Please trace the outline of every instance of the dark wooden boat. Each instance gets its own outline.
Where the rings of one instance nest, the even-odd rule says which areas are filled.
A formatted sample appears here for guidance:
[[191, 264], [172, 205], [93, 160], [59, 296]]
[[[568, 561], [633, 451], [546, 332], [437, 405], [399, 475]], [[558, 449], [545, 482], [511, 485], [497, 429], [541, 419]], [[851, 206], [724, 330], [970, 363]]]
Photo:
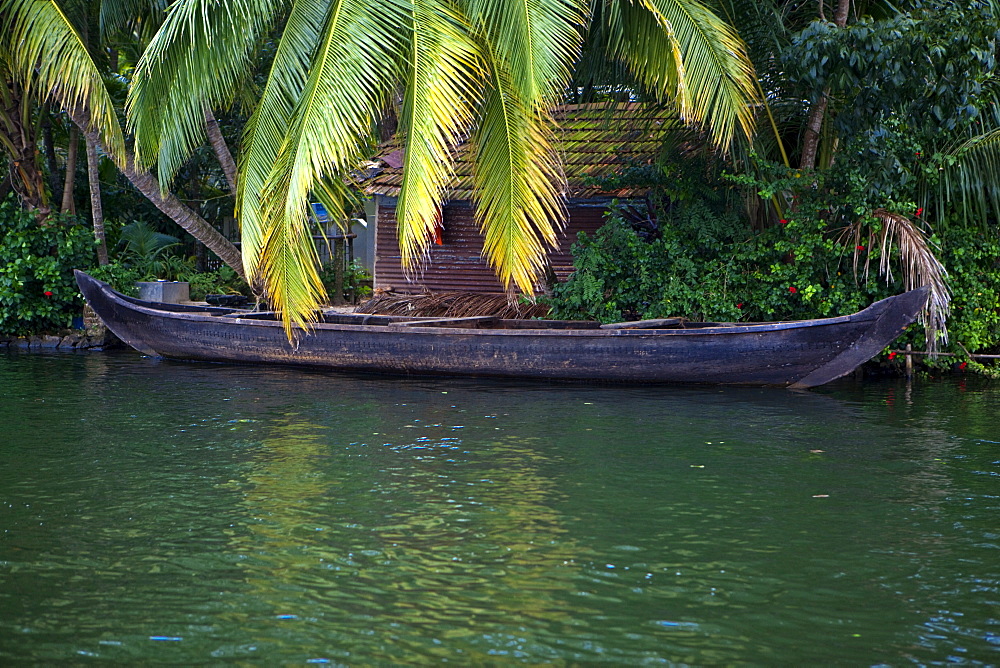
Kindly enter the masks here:
[[76, 280], [91, 307], [117, 336], [142, 353], [169, 358], [234, 363], [275, 363], [394, 374], [441, 374], [636, 383], [698, 383], [814, 387], [849, 373], [886, 347], [914, 320], [926, 301], [927, 287], [877, 302], [856, 314], [815, 320], [765, 323], [694, 323], [673, 319], [607, 324], [578, 321], [506, 320], [493, 317], [432, 318], [326, 313], [311, 331], [290, 344], [276, 313], [192, 305], [157, 304], [127, 297], [80, 271]]

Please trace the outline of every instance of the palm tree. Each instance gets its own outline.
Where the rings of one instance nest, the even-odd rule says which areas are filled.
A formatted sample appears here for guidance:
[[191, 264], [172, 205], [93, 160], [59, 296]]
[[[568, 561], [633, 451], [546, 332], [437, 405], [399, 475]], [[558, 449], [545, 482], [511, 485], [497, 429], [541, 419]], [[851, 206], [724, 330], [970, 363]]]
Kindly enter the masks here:
[[46, 185], [37, 157], [37, 138], [32, 118], [36, 106], [33, 99], [22, 84], [13, 77], [0, 49], [0, 147], [8, 160], [10, 185], [27, 208], [33, 211], [39, 220], [44, 220], [51, 210], [46, 191]]
[[14, 79], [33, 95], [56, 103], [78, 126], [86, 141], [91, 164], [98, 148], [102, 147], [136, 188], [164, 213], [218, 255], [221, 260], [242, 275], [243, 267], [238, 249], [213, 227], [159, 184], [155, 176], [136, 165], [133, 152], [126, 144], [111, 95], [103, 78], [112, 72], [108, 62], [104, 68], [98, 62], [109, 58], [106, 50], [92, 48], [86, 34], [99, 29], [91, 23], [98, 23], [109, 35], [118, 34], [130, 24], [121, 17], [137, 14], [147, 18], [163, 6], [162, 0], [103, 2], [98, 13], [91, 11], [90, 3], [79, 0], [0, 0], [0, 58], [7, 64]]
[[756, 86], [742, 43], [732, 29], [695, 0], [233, 0], [178, 0], [138, 65], [127, 108], [140, 166], [155, 165], [164, 184], [204, 138], [204, 110], [228, 105], [262, 45], [282, 21], [273, 63], [243, 140], [236, 207], [242, 228], [243, 261], [251, 281], [259, 281], [284, 315], [287, 331], [306, 324], [323, 294], [307, 220], [311, 198], [322, 200], [334, 218], [344, 218], [345, 179], [370, 149], [376, 125], [395, 90], [404, 91], [399, 130], [407, 137], [404, 184], [398, 202], [400, 243], [406, 260], [412, 263], [424, 254], [453, 169], [451, 146], [471, 136], [475, 150], [475, 198], [485, 238], [484, 254], [506, 286], [530, 293], [563, 217], [561, 168], [553, 148], [550, 109], [564, 98], [586, 34], [599, 29], [606, 57], [620, 63], [659, 100], [671, 102], [686, 121], [702, 125], [721, 148], [728, 146], [736, 132], [751, 133]]

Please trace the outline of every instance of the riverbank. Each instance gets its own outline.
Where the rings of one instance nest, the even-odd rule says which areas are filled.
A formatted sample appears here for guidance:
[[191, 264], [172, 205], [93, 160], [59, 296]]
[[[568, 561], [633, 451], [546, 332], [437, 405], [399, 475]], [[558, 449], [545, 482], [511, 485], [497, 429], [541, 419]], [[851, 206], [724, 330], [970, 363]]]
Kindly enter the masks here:
[[108, 330], [101, 333], [89, 333], [84, 330], [72, 330], [63, 334], [50, 334], [15, 337], [0, 335], [0, 348], [37, 349], [81, 349], [106, 350], [123, 346], [122, 342]]

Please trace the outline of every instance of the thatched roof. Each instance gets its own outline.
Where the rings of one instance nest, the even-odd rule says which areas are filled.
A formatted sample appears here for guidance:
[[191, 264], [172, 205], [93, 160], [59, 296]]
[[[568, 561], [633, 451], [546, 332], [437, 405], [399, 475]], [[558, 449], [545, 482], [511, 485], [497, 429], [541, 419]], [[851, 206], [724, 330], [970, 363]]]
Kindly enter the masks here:
[[[642, 197], [646, 190], [631, 187], [604, 189], [595, 183], [596, 179], [613, 175], [630, 165], [653, 163], [659, 156], [668, 131], [676, 121], [669, 112], [648, 110], [639, 104], [591, 105], [568, 105], [557, 108], [553, 114], [556, 125], [556, 146], [563, 160], [568, 185], [567, 198], [615, 197], [619, 198]], [[405, 149], [399, 139], [382, 145], [374, 161], [374, 174], [363, 183], [365, 193], [397, 197], [402, 183], [402, 159]], [[449, 199], [456, 200], [472, 199], [472, 147], [469, 141], [456, 146], [456, 173]]]

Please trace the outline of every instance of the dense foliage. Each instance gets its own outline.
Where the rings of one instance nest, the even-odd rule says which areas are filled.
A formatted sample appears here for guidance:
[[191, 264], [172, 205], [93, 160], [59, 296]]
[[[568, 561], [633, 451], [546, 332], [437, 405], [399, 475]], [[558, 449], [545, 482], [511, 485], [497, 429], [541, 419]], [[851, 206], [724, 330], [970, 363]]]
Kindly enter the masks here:
[[582, 232], [574, 250], [576, 272], [554, 291], [553, 312], [560, 317], [595, 318], [605, 322], [675, 316], [714, 321], [752, 321], [808, 318], [852, 312], [896, 290], [873, 277], [854, 276], [852, 255], [817, 227], [791, 222], [757, 232], [733, 212], [717, 211], [699, 202], [681, 206], [660, 222], [658, 238], [646, 242], [621, 215], [612, 214], [607, 222], [592, 238]]
[[[649, 189], [656, 232], [629, 224], [630, 217], [617, 212], [594, 237], [582, 237], [575, 250], [577, 273], [554, 293], [554, 310], [564, 317], [592, 317], [604, 320], [680, 316], [703, 320], [766, 320], [817, 317], [847, 313], [913, 285], [932, 284], [934, 299], [923, 321], [930, 324], [926, 338], [914, 327], [907, 335], [918, 348], [939, 347], [960, 353], [1000, 349], [1000, 187], [987, 160], [974, 160], [963, 142], [993, 129], [1000, 118], [996, 97], [1000, 17], [991, 2], [920, 1], [873, 16], [854, 15], [840, 24], [819, 17], [795, 24], [799, 11], [787, 15], [786, 31], [747, 33], [767, 95], [771, 133], [761, 132], [749, 151], [694, 168], [689, 160], [674, 158], [661, 167], [634, 170], [616, 184]], [[806, 126], [815, 121], [816, 160], [806, 159]]]
[[[605, 322], [677, 316], [713, 321], [755, 321], [812, 318], [850, 313], [903, 290], [898, 263], [891, 262], [892, 276], [880, 277], [876, 271], [883, 248], [866, 237], [857, 243], [842, 230], [831, 230], [824, 218], [803, 216], [757, 231], [731, 209], [713, 208], [703, 201], [679, 205], [662, 217], [656, 234], [650, 239], [619, 212], [613, 212], [604, 226], [592, 237], [582, 233], [573, 250], [576, 270], [568, 281], [556, 287], [552, 300], [553, 315], [564, 318], [594, 318]], [[953, 350], [979, 351], [1000, 349], [1000, 240], [993, 232], [951, 225], [928, 239], [949, 274], [948, 282], [954, 299], [948, 325]], [[906, 337], [922, 349], [923, 334], [916, 329]]]
[[[543, 111], [558, 103], [615, 100], [668, 102], [689, 122], [672, 141], [676, 154], [660, 165], [641, 165], [610, 178], [608, 187], [646, 187], [653, 224], [633, 225], [633, 212], [617, 211], [602, 231], [577, 245], [577, 272], [552, 300], [557, 315], [612, 320], [670, 315], [722, 320], [807, 318], [853, 311], [914, 281], [939, 280], [937, 320], [944, 319], [951, 290], [950, 342], [934, 333], [922, 344], [983, 351], [1000, 346], [997, 271], [1000, 244], [1000, 152], [977, 151], [977, 142], [1000, 128], [997, 78], [1000, 13], [994, 0], [910, 0], [894, 3], [833, 0], [817, 3], [722, 0], [706, 3], [732, 27], [708, 13], [679, 11], [689, 4], [614, 0], [534, 3], [521, 24], [506, 2], [428, 3], [412, 16], [395, 3], [348, 2], [335, 22], [310, 3], [246, 5], [241, 13], [209, 0], [182, 0], [167, 19], [165, 4], [0, 0], [4, 31], [0, 59], [8, 70], [2, 149], [16, 169], [11, 183], [35, 221], [6, 207], [1, 217], [0, 332], [40, 331], [65, 324], [79, 306], [68, 268], [91, 266], [85, 150], [70, 164], [75, 133], [91, 131], [90, 147], [97, 157], [111, 263], [95, 272], [127, 293], [137, 279], [188, 279], [195, 299], [208, 292], [247, 291], [232, 270], [206, 271], [209, 249], [239, 268], [239, 252], [220, 234], [240, 207], [251, 263], [275, 267], [292, 310], [311, 301], [298, 289], [307, 273], [331, 290], [340, 281], [327, 266], [311, 273], [311, 235], [298, 234], [309, 208], [283, 205], [326, 197], [319, 172], [354, 168], [378, 124], [437, 138], [405, 153], [411, 214], [403, 230], [421, 243], [446, 188], [450, 140], [472, 134], [479, 148], [477, 177], [488, 227], [507, 231], [488, 243], [507, 276], [531, 277], [541, 247], [531, 239], [556, 210], [544, 202], [560, 188]], [[120, 171], [132, 145], [181, 198], [165, 209], [156, 184]], [[224, 157], [241, 139], [242, 195], [237, 196]], [[367, 277], [352, 267], [343, 278], [345, 298], [365, 288]], [[758, 112], [756, 137], [728, 144], [737, 127], [751, 128], [750, 108]], [[50, 218], [64, 185], [71, 196], [63, 208], [80, 218]], [[128, 95], [133, 134], [136, 144], [124, 142], [121, 125]], [[520, 122], [516, 133], [497, 132], [499, 118]], [[754, 100], [748, 60], [752, 60], [762, 96]], [[712, 53], [736, 57], [719, 72]], [[390, 102], [407, 71], [404, 99]], [[214, 142], [205, 110], [220, 121]], [[346, 120], [335, 133], [330, 118]]]
[[95, 263], [93, 232], [70, 218], [50, 216], [44, 225], [39, 225], [34, 215], [21, 209], [13, 197], [0, 203], [0, 334], [23, 335], [56, 330], [69, 326], [74, 316], [81, 314], [83, 303], [73, 275], [73, 268], [87, 268]]

